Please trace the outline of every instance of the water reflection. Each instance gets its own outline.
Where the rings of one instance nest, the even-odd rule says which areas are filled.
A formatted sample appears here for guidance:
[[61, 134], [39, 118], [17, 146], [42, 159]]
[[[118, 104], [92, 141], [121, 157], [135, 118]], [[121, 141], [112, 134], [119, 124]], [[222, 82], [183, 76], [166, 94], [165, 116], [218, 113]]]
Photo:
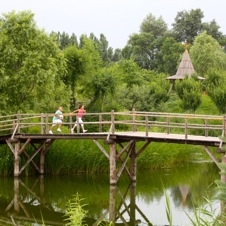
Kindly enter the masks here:
[[159, 170], [155, 172], [138, 172], [137, 179], [137, 183], [130, 183], [126, 177], [121, 179], [118, 186], [109, 186], [109, 177], [106, 175], [95, 177], [87, 176], [32, 178], [0, 178], [0, 224], [4, 225], [21, 224], [29, 223], [35, 225], [42, 225], [43, 221], [48, 225], [65, 225], [66, 223], [64, 214], [66, 209], [67, 202], [77, 193], [84, 199], [88, 213], [84, 221], [87, 225], [97, 226], [100, 221], [110, 221], [115, 222], [115, 225], [161, 225], [168, 224], [165, 206], [165, 198], [163, 194], [163, 187], [165, 188], [170, 198], [172, 208], [174, 225], [189, 225], [189, 220], [185, 220], [186, 215], [185, 211], [189, 213], [193, 211], [193, 206], [197, 207], [205, 204], [201, 196], [207, 196], [211, 198], [215, 192], [213, 183], [215, 179], [220, 177], [218, 169], [212, 164], [191, 164], [191, 165], [178, 168], [177, 170]]

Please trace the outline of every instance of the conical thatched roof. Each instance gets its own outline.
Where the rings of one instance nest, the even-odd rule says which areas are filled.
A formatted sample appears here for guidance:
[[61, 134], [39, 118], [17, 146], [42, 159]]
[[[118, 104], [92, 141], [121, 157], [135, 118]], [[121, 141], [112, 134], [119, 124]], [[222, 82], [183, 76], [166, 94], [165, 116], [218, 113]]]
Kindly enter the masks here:
[[[193, 66], [187, 49], [186, 49], [184, 53], [181, 61], [177, 71], [175, 75], [168, 77], [165, 79], [172, 80], [182, 80], [186, 78], [187, 77], [191, 77], [192, 75], [195, 71]], [[198, 79], [202, 80], [206, 79], [205, 78], [198, 76]]]

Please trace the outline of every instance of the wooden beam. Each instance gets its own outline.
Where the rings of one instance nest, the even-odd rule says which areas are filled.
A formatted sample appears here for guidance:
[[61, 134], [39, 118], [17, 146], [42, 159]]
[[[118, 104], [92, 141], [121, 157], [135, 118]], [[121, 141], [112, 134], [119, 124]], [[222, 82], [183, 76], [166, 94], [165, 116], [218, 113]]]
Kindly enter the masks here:
[[41, 145], [36, 151], [37, 152], [33, 152], [35, 153], [29, 158], [31, 159], [28, 159], [28, 160], [20, 170], [19, 175], [21, 173], [32, 160], [43, 148], [45, 145], [45, 143]]
[[120, 177], [123, 170], [128, 160], [131, 153], [132, 148], [130, 148], [129, 152], [128, 152], [126, 157], [124, 161], [117, 174], [117, 182], [119, 178]]
[[[129, 170], [127, 166], [125, 164], [125, 169], [127, 173], [130, 178], [131, 180], [132, 178], [132, 177]], [[123, 159], [120, 157], [119, 156], [119, 160], [123, 163]]]
[[152, 141], [146, 141], [146, 142], [136, 154], [136, 157], [138, 157], [145, 149], [151, 142]]
[[93, 140], [94, 143], [98, 146], [101, 151], [108, 159], [109, 161], [110, 157], [109, 154], [107, 152], [103, 147], [97, 140]]
[[[32, 159], [31, 163], [35, 170], [39, 172], [39, 168], [33, 160]], [[29, 159], [29, 156], [26, 151], [21, 152], [24, 154], [27, 159]]]
[[11, 145], [11, 141], [10, 143], [7, 139], [6, 142], [11, 151], [12, 151], [13, 155], [14, 155], [15, 150], [12, 144]]
[[210, 150], [207, 146], [204, 146], [205, 151], [206, 151], [215, 163], [218, 167], [220, 170], [219, 164], [218, 166], [219, 162], [218, 161]]
[[27, 139], [27, 140], [21, 149], [20, 149], [18, 154], [20, 155], [25, 149], [28, 144], [30, 143], [31, 139]]
[[117, 158], [120, 158], [122, 154], [126, 151], [127, 151], [127, 148], [131, 146], [133, 142], [133, 140], [132, 140], [128, 142], [124, 148], [123, 146], [121, 143], [118, 144], [122, 147], [123, 147], [123, 148], [117, 156]]

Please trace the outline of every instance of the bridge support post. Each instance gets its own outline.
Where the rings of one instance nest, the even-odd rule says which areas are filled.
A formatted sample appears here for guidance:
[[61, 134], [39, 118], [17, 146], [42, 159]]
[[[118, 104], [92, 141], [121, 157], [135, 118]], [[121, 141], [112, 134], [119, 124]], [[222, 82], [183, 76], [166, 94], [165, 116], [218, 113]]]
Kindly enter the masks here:
[[110, 185], [110, 193], [109, 208], [109, 222], [115, 222], [116, 214], [116, 192], [117, 188], [116, 185]]
[[[221, 173], [221, 180], [222, 182], [226, 182], [226, 176], [224, 172], [222, 175]], [[226, 157], [224, 154], [222, 158], [222, 163], [225, 164], [226, 164]]]
[[136, 183], [132, 182], [131, 186], [130, 187], [130, 215], [131, 219], [130, 221], [133, 225], [137, 225], [136, 218]]
[[14, 155], [14, 177], [18, 177], [20, 173], [20, 166], [19, 168], [20, 160], [19, 152], [20, 148], [20, 142], [18, 142], [15, 144]]
[[39, 172], [42, 176], [44, 173], [44, 169], [45, 155], [45, 151], [43, 148], [40, 152], [40, 172]]
[[130, 169], [131, 179], [134, 183], [136, 180], [136, 141], [134, 141], [131, 148], [131, 153], [130, 157], [131, 163]]
[[16, 211], [18, 214], [20, 211], [20, 200], [19, 185], [19, 178], [14, 178], [14, 199], [13, 197], [14, 211]]
[[116, 163], [116, 144], [114, 141], [111, 145], [110, 143], [110, 183], [111, 185], [115, 185], [117, 182], [117, 178]]

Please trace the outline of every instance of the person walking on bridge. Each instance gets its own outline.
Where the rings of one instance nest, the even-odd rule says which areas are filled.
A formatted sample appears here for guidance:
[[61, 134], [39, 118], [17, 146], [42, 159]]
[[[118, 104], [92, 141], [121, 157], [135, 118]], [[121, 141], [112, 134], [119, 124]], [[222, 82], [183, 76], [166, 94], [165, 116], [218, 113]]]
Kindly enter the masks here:
[[60, 129], [62, 125], [63, 114], [62, 113], [62, 107], [60, 107], [62, 106], [58, 107], [58, 109], [55, 113], [53, 117], [53, 123], [49, 131], [50, 134], [54, 134], [53, 133], [52, 131], [55, 126], [58, 125], [58, 127], [57, 131], [60, 132], [61, 132], [61, 129]]
[[86, 113], [86, 109], [85, 111], [84, 106], [85, 105], [81, 104], [78, 109], [73, 111], [72, 114], [78, 112], [77, 117], [76, 123], [74, 125], [71, 130], [72, 135], [74, 132], [74, 130], [78, 123], [81, 125], [83, 133], [87, 132], [87, 130], [85, 130], [82, 118], [83, 114]]

